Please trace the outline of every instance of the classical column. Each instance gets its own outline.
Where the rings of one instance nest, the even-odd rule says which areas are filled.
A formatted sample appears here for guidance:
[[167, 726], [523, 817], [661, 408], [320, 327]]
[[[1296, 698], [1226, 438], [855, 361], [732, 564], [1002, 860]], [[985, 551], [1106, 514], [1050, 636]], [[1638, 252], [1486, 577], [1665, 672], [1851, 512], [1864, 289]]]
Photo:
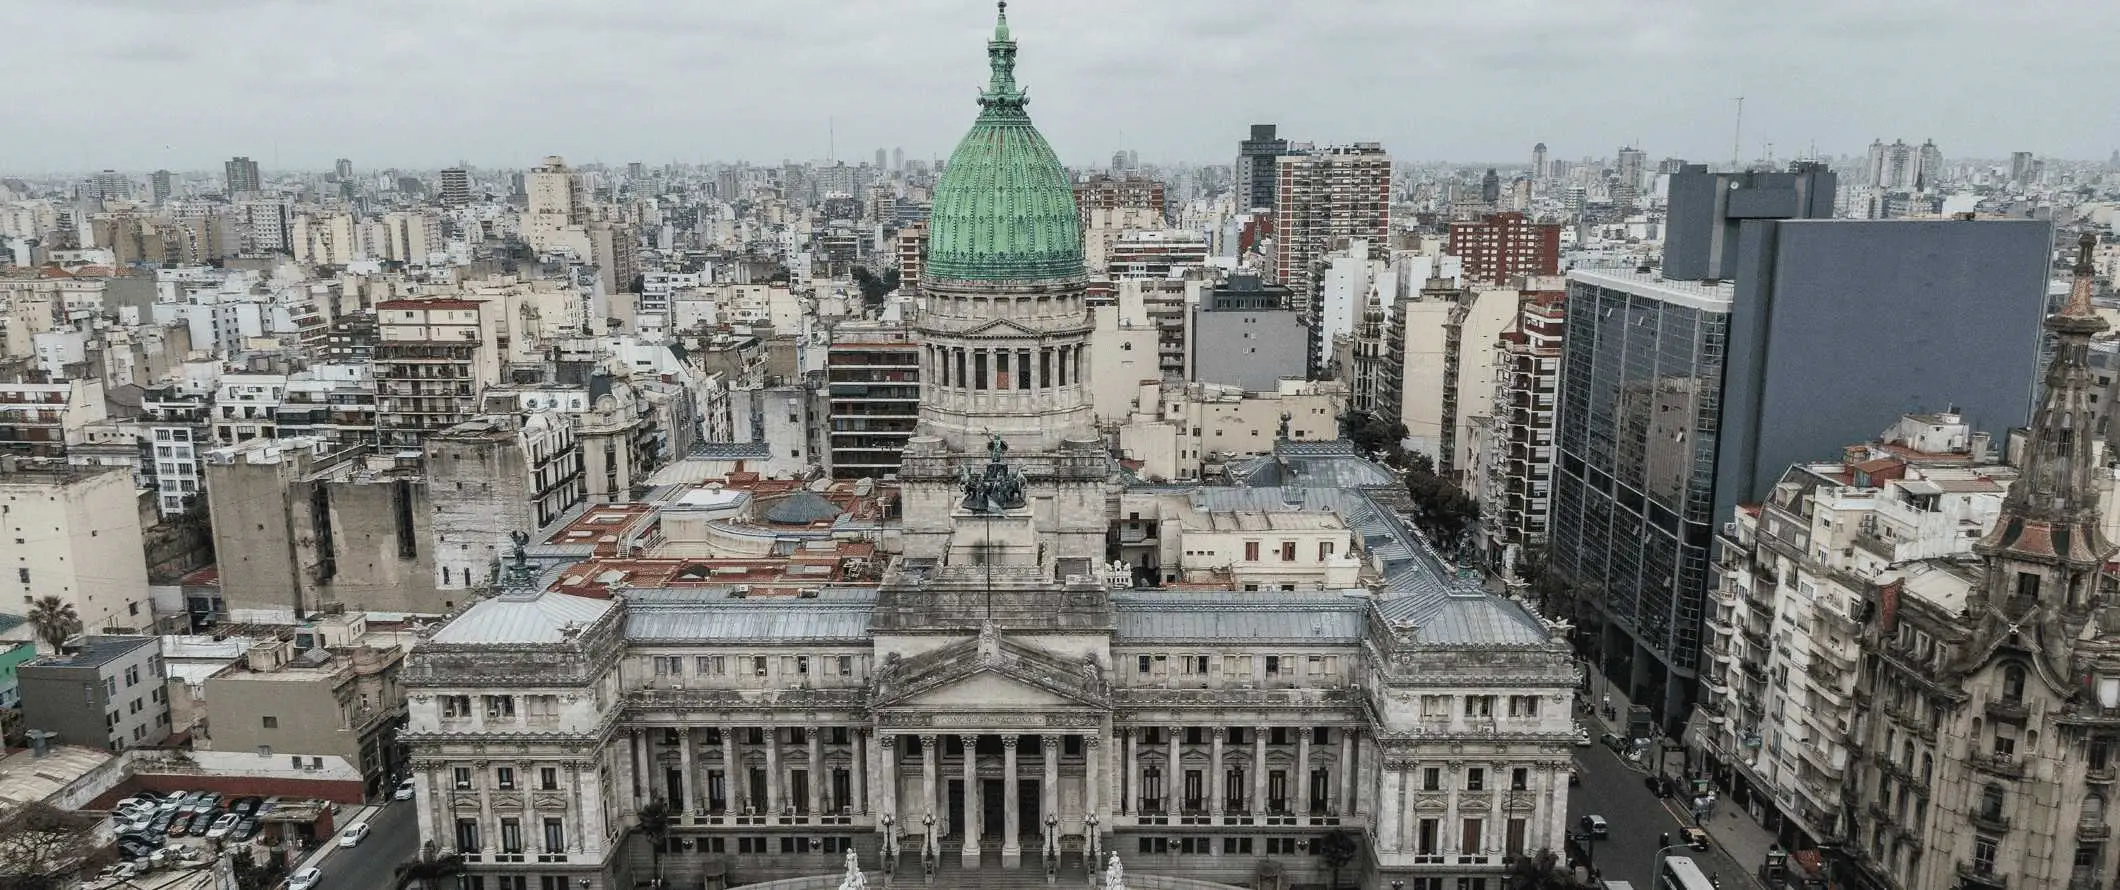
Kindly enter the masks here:
[[1017, 750], [1019, 736], [1012, 734], [1004, 734], [1001, 740], [1004, 750], [1004, 813], [1002, 859], [1003, 867], [1013, 867], [1021, 862], [1020, 836], [1019, 790]]
[[1298, 766], [1292, 777], [1290, 793], [1297, 798], [1297, 802], [1291, 804], [1291, 811], [1309, 814], [1309, 797], [1310, 749], [1313, 731], [1307, 727], [1300, 727], [1296, 729], [1298, 736]]
[[1182, 727], [1173, 726], [1166, 729], [1169, 735], [1164, 776], [1164, 812], [1166, 816], [1175, 817], [1178, 811], [1178, 800], [1182, 791], [1182, 762], [1180, 750], [1180, 743], [1183, 731]]
[[850, 729], [850, 791], [856, 799], [849, 803], [855, 813], [867, 815], [874, 797], [868, 785], [867, 752], [873, 746], [865, 743], [867, 729], [856, 727]]
[[[919, 736], [923, 774], [923, 790], [921, 804], [923, 812], [918, 815], [923, 818], [932, 815], [936, 820], [947, 818], [947, 808], [938, 805], [937, 745], [940, 737], [930, 734]], [[911, 819], [915, 814], [909, 812], [902, 818]]]
[[744, 802], [748, 795], [745, 772], [737, 756], [736, 741], [736, 727], [724, 726], [721, 731], [724, 774], [725, 806], [729, 813], [738, 814], [743, 812]]
[[682, 819], [683, 814], [694, 812], [694, 806], [697, 796], [697, 785], [695, 781], [695, 763], [696, 759], [693, 730], [688, 726], [680, 730], [680, 767], [682, 779], [682, 787], [679, 799], [671, 802], [672, 809]]
[[961, 735], [964, 814], [962, 859], [966, 867], [977, 867], [979, 859], [981, 833], [983, 826], [983, 810], [977, 773], [976, 754], [977, 734]]
[[[1040, 812], [1036, 817], [1041, 835], [1045, 838], [1043, 846], [1049, 850], [1057, 845], [1056, 833], [1047, 830], [1047, 819], [1059, 817], [1058, 762], [1061, 749], [1060, 736], [1052, 734], [1043, 734], [1041, 738], [1042, 774]], [[1086, 764], [1092, 759], [1093, 753], [1085, 747], [1084, 751]]]
[[883, 814], [888, 814], [901, 825], [908, 824], [908, 813], [898, 806], [897, 759], [899, 753], [896, 734], [878, 731], [875, 744], [871, 746], [877, 759], [878, 787], [874, 805]]
[[631, 731], [628, 750], [629, 768], [633, 796], [631, 809], [635, 811], [649, 798], [647, 779], [647, 773], [652, 764], [643, 751], [644, 730], [636, 728]]
[[1085, 814], [1094, 814], [1101, 821], [1107, 817], [1100, 804], [1101, 798], [1100, 783], [1102, 779], [1102, 771], [1100, 763], [1102, 753], [1101, 738], [1095, 734], [1089, 734], [1084, 737], [1085, 769], [1085, 777], [1084, 808]]
[[1403, 764], [1384, 761], [1381, 776], [1380, 798], [1377, 802], [1376, 813], [1378, 820], [1377, 834], [1382, 850], [1395, 852], [1404, 849], [1400, 804], [1405, 778]]
[[1356, 748], [1354, 742], [1357, 731], [1351, 728], [1341, 730], [1341, 750], [1336, 777], [1339, 781], [1335, 783], [1335, 796], [1339, 798], [1336, 804], [1337, 815], [1351, 818], [1356, 816]]
[[1225, 805], [1225, 782], [1222, 776], [1223, 746], [1226, 727], [1212, 727], [1212, 734], [1210, 750], [1210, 764], [1203, 778], [1209, 784], [1210, 814], [1215, 817], [1221, 816]]
[[1267, 812], [1267, 776], [1266, 743], [1271, 728], [1264, 726], [1256, 726], [1254, 730], [1253, 800], [1250, 811], [1254, 816], [1264, 816]]
[[822, 805], [826, 771], [823, 760], [821, 742], [821, 729], [813, 727], [806, 730], [808, 782], [806, 807], [809, 814], [813, 816], [822, 815], [824, 811]]
[[1131, 815], [1135, 813], [1141, 799], [1141, 765], [1138, 754], [1139, 729], [1135, 728], [1119, 730], [1125, 734], [1126, 740], [1123, 756], [1124, 762], [1123, 767], [1125, 771], [1120, 795], [1121, 811], [1122, 815]]
[[765, 731], [765, 755], [767, 775], [767, 798], [765, 810], [769, 815], [779, 815], [787, 805], [782, 790], [782, 778], [779, 765], [778, 750], [780, 741], [777, 727], [768, 726]]

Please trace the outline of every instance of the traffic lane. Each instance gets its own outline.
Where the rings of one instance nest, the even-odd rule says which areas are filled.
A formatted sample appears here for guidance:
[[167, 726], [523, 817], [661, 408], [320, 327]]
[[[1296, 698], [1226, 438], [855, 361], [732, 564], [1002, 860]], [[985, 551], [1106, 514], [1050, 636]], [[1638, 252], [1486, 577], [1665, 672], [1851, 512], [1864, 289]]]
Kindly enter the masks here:
[[[319, 864], [324, 876], [324, 883], [335, 890], [396, 890], [395, 866], [413, 857], [418, 849], [417, 823], [411, 803], [392, 801], [379, 809], [368, 821], [372, 833], [355, 848], [334, 847]], [[335, 837], [329, 843], [338, 844]]]
[[[1576, 749], [1582, 782], [1570, 791], [1570, 831], [1581, 831], [1580, 816], [1593, 813], [1605, 817], [1609, 825], [1609, 837], [1595, 842], [1590, 851], [1605, 880], [1626, 880], [1638, 887], [1655, 887], [1653, 871], [1659, 833], [1669, 833], [1673, 843], [1679, 843], [1681, 829], [1695, 826], [1681, 798], [1660, 799], [1647, 788], [1644, 774], [1628, 766], [1611, 750], [1600, 744]], [[1672, 851], [1669, 855], [1691, 856], [1704, 871], [1722, 876], [1725, 888], [1748, 886], [1731, 878], [1748, 873], [1711, 841], [1710, 851]]]

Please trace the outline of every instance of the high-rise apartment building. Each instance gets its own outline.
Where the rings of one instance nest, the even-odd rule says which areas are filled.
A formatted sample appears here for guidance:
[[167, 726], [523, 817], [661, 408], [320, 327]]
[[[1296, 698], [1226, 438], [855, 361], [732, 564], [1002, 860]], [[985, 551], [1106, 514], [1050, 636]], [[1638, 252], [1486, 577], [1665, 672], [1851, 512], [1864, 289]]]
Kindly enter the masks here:
[[1506, 285], [1519, 276], [1538, 275], [1549, 276], [1559, 274], [1560, 225], [1532, 223], [1523, 212], [1491, 213], [1477, 220], [1452, 222], [1446, 252], [1461, 259], [1465, 280], [1475, 283]]
[[142, 551], [137, 489], [132, 473], [121, 468], [79, 467], [44, 461], [20, 464], [12, 457], [0, 459], [0, 528], [10, 543], [7, 573], [0, 577], [0, 601], [19, 614], [44, 597], [57, 597], [72, 607], [86, 633], [148, 632], [154, 624]]
[[[1786, 467], [1872, 436], [1877, 420], [1916, 407], [1955, 405], [1975, 428], [1996, 434], [2023, 423], [2030, 410], [2051, 229], [2037, 220], [1868, 221], [1755, 218], [1741, 221], [1731, 276], [1689, 281], [1636, 272], [1578, 270], [1570, 273], [1549, 566], [1578, 590], [1585, 648], [1669, 725], [1681, 716], [1697, 673], [1712, 524], [1737, 504], [1761, 499]], [[1732, 193], [1730, 207], [1796, 200], [1793, 194], [1740, 197], [1743, 181], [1728, 174], [1695, 174]]]
[[462, 206], [470, 203], [472, 196], [472, 186], [468, 170], [459, 166], [440, 170], [440, 194], [443, 204], [453, 206]]
[[920, 386], [920, 347], [904, 326], [845, 323], [834, 329], [826, 357], [826, 378], [829, 425], [827, 436], [831, 473], [840, 478], [894, 476], [899, 471], [900, 457], [918, 422]]
[[1637, 148], [1626, 146], [1619, 149], [1615, 159], [1612, 195], [1615, 204], [1631, 209], [1643, 189], [1647, 153]]
[[1482, 204], [1489, 209], [1497, 209], [1501, 198], [1501, 180], [1498, 171], [1494, 168], [1488, 168], [1481, 180], [1480, 199]]
[[2011, 185], [2022, 186], [2031, 184], [2034, 179], [2035, 161], [2032, 152], [2019, 151], [2011, 153], [2010, 180]]
[[452, 427], [478, 414], [480, 392], [498, 378], [498, 359], [493, 327], [499, 320], [484, 318], [486, 303], [474, 300], [437, 298], [382, 301], [377, 306], [379, 340], [374, 353], [379, 438], [386, 447], [418, 447], [430, 433]]
[[1531, 176], [1534, 182], [1543, 183], [1549, 175], [1549, 158], [1548, 149], [1545, 143], [1539, 142], [1534, 146], [1531, 163]]
[[224, 163], [224, 173], [225, 193], [231, 197], [259, 192], [262, 188], [262, 180], [258, 165], [254, 160], [243, 156], [237, 156]]
[[1138, 210], [1152, 212], [1158, 222], [1166, 218], [1166, 185], [1162, 181], [1143, 176], [1098, 174], [1074, 183], [1073, 188], [1076, 201], [1079, 227], [1086, 230], [1090, 227], [1092, 218], [1097, 210]]
[[1278, 175], [1276, 157], [1290, 153], [1290, 142], [1276, 136], [1277, 126], [1273, 124], [1253, 124], [1250, 129], [1250, 137], [1240, 141], [1234, 172], [1238, 211], [1274, 207]]
[[334, 172], [337, 178], [342, 181], [350, 180], [353, 175], [353, 165], [350, 159], [344, 158], [337, 158], [334, 163]]
[[1481, 548], [1497, 566], [1511, 549], [1519, 565], [1526, 556], [1543, 553], [1546, 547], [1553, 465], [1554, 424], [1560, 378], [1561, 345], [1566, 315], [1564, 291], [1527, 292], [1520, 301], [1515, 320], [1497, 339], [1493, 364], [1493, 394], [1490, 425], [1475, 486], [1481, 501]]
[[132, 182], [126, 175], [110, 169], [106, 169], [90, 176], [88, 183], [87, 197], [100, 201], [114, 201], [129, 200], [132, 195]]
[[1392, 160], [1379, 143], [1359, 143], [1278, 157], [1274, 230], [1276, 242], [1275, 269], [1277, 280], [1291, 289], [1294, 308], [1308, 312], [1313, 296], [1314, 263], [1345, 240], [1364, 239], [1376, 250], [1390, 243]]
[[165, 169], [158, 169], [151, 174], [150, 179], [152, 202], [158, 206], [166, 202], [173, 193], [173, 173]]

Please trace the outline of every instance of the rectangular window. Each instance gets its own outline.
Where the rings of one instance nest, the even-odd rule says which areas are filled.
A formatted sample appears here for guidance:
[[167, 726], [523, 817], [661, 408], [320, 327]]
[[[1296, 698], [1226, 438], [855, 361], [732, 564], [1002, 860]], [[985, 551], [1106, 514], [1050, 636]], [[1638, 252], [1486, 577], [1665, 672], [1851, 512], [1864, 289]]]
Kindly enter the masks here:
[[505, 695], [489, 695], [483, 696], [487, 719], [513, 719], [515, 715], [515, 701], [513, 696]]
[[1429, 791], [1441, 791], [1440, 775], [1441, 771], [1439, 767], [1428, 767], [1423, 769], [1422, 776], [1422, 790]]
[[1321, 562], [1327, 561], [1333, 554], [1335, 546], [1334, 542], [1328, 541], [1323, 541], [1318, 543], [1318, 560]]
[[262, 728], [267, 729], [274, 729], [278, 728], [278, 722], [276, 716], [267, 715], [262, 717]]
[[480, 841], [477, 820], [465, 818], [456, 820], [456, 845], [459, 850], [465, 853], [474, 854], [480, 852]]
[[455, 787], [460, 790], [472, 788], [472, 770], [468, 767], [454, 767], [453, 772], [453, 779]]
[[851, 676], [853, 673], [853, 656], [839, 656], [836, 658], [837, 668], [837, 674], [840, 676]]
[[1512, 769], [1511, 774], [1510, 786], [1511, 790], [1528, 790], [1528, 768], [1519, 767]]
[[1470, 856], [1479, 855], [1483, 848], [1483, 834], [1484, 820], [1476, 818], [1468, 818], [1463, 820], [1461, 839], [1459, 850], [1461, 855]]
[[501, 852], [507, 854], [521, 854], [524, 850], [524, 844], [519, 818], [505, 817], [500, 820], [501, 838]]
[[515, 786], [515, 770], [511, 767], [496, 767], [495, 771], [496, 787], [501, 790], [513, 790]]
[[1248, 541], [1244, 543], [1244, 560], [1251, 562], [1255, 562], [1259, 560], [1260, 556], [1260, 542], [1254, 541]]
[[1420, 820], [1418, 827], [1416, 841], [1416, 854], [1426, 856], [1437, 855], [1440, 831], [1438, 819], [1430, 818], [1425, 818]]
[[1491, 717], [1493, 713], [1494, 696], [1488, 695], [1465, 696], [1465, 716], [1479, 718]]
[[695, 660], [695, 670], [701, 676], [723, 676], [726, 672], [724, 656], [698, 656]]
[[539, 772], [539, 790], [554, 791], [558, 790], [558, 770], [554, 767], [540, 767]]
[[764, 656], [753, 656], [752, 661], [753, 674], [757, 677], [766, 677], [768, 674], [768, 659]]
[[1292, 541], [1284, 541], [1281, 545], [1281, 560], [1285, 562], [1291, 562], [1295, 560], [1296, 554], [1296, 542]]
[[543, 822], [544, 852], [550, 854], [559, 854], [565, 852], [565, 843], [563, 821], [557, 818], [545, 818]]

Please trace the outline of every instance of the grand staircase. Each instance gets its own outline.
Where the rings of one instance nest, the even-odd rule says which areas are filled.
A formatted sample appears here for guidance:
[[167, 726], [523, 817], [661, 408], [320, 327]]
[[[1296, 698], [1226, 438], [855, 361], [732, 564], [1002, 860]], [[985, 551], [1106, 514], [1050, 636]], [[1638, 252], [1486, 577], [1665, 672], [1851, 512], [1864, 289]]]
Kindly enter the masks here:
[[1043, 861], [1034, 845], [1027, 849], [1018, 868], [1004, 868], [1001, 862], [1000, 841], [990, 838], [982, 846], [980, 862], [976, 868], [968, 867], [962, 861], [961, 847], [951, 844], [944, 846], [947, 852], [939, 859], [933, 884], [926, 883], [918, 853], [901, 853], [887, 886], [899, 890], [931, 887], [937, 890], [957, 890], [961, 888], [977, 888], [981, 890], [1082, 890], [1088, 886], [1088, 874], [1073, 853], [1064, 858], [1065, 866], [1059, 869], [1052, 883], [1048, 884]]

